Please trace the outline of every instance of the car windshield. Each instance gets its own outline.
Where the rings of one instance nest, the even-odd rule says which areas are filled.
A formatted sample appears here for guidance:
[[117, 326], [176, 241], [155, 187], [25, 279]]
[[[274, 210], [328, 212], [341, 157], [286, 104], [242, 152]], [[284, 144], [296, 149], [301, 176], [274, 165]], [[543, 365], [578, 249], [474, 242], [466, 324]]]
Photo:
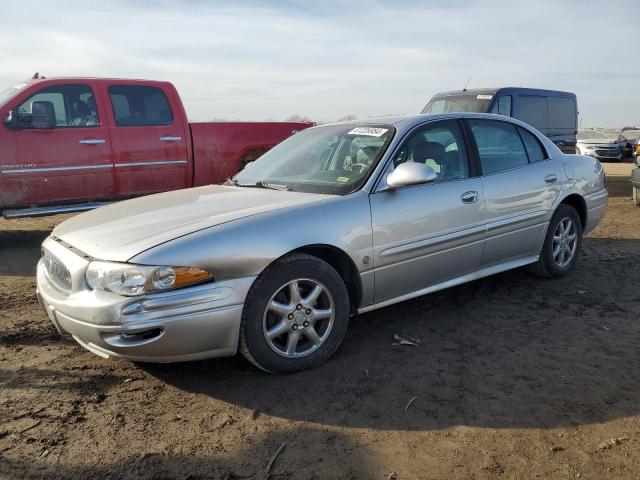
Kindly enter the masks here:
[[464, 112], [483, 113], [487, 112], [492, 98], [492, 94], [463, 94], [459, 95], [455, 95], [439, 96], [432, 98], [425, 108], [423, 109], [422, 113], [427, 114], [452, 113]]
[[640, 138], [640, 129], [629, 129], [627, 130], [623, 130], [621, 133], [621, 137], [622, 137], [628, 140], [636, 140]]
[[376, 124], [344, 124], [311, 128], [295, 134], [250, 164], [229, 182], [241, 186], [276, 188], [312, 193], [343, 195], [356, 191], [364, 184], [388, 146], [395, 132], [393, 126]]
[[9, 88], [0, 92], [0, 108], [4, 105], [12, 98], [18, 94], [21, 90], [27, 86], [26, 82]]
[[606, 140], [611, 138], [611, 137], [599, 131], [592, 130], [588, 130], [586, 131], [579, 131], [577, 135], [578, 140], [597, 139], [595, 140], [599, 139]]

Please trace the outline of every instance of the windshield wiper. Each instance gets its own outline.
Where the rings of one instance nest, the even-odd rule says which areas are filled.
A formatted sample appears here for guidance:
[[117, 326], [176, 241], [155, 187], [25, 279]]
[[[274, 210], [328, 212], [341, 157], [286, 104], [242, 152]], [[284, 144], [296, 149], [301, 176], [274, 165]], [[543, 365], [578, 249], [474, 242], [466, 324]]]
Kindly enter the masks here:
[[257, 181], [254, 186], [260, 188], [264, 188], [282, 191], [294, 191], [288, 185], [267, 183], [267, 182], [262, 181]]
[[294, 191], [292, 188], [286, 185], [269, 183], [262, 181], [258, 181], [252, 184], [242, 184], [238, 182], [235, 178], [230, 178], [226, 180], [233, 185], [238, 187], [257, 188], [262, 188], [275, 190], [282, 191]]

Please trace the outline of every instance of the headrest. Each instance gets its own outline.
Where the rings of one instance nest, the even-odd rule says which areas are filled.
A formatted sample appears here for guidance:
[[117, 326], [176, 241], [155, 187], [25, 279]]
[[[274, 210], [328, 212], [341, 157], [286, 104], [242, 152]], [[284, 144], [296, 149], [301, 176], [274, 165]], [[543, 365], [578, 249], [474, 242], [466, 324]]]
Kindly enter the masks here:
[[437, 142], [424, 142], [415, 146], [413, 150], [413, 158], [414, 162], [422, 163], [426, 163], [427, 160], [431, 159], [440, 164], [445, 153], [445, 149], [443, 145]]
[[356, 162], [360, 164], [371, 165], [375, 159], [381, 147], [375, 146], [367, 146], [359, 149], [356, 155]]
[[55, 117], [55, 112], [53, 104], [51, 101], [33, 101], [31, 104], [31, 113], [34, 115], [40, 115], [50, 117]]

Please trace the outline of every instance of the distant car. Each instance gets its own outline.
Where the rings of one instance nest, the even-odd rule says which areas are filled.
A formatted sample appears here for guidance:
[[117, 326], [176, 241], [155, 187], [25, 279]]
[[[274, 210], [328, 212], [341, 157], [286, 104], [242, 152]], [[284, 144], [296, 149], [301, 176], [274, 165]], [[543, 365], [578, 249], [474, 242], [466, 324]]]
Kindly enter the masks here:
[[173, 362], [236, 354], [237, 349], [259, 368], [271, 372], [292, 372], [319, 365], [335, 352], [346, 333], [348, 317], [527, 264], [544, 278], [567, 275], [578, 259], [583, 234], [596, 227], [606, 210], [608, 198], [601, 163], [590, 157], [563, 154], [549, 139], [525, 123], [504, 116], [480, 114], [444, 114], [401, 117], [329, 125], [304, 130], [272, 149], [224, 185], [214, 185], [135, 198], [82, 214], [59, 224], [43, 244], [43, 256], [37, 267], [37, 292], [44, 309], [60, 331], [69, 334], [84, 347], [101, 356], [112, 355], [145, 362]]
[[576, 140], [578, 111], [576, 95], [569, 92], [539, 89], [515, 87], [504, 87], [500, 88], [485, 88], [437, 93], [423, 109], [421, 113], [432, 114], [460, 112], [495, 113], [516, 118], [536, 128], [550, 139], [565, 153], [576, 153]]
[[634, 161], [640, 151], [639, 147], [640, 127], [633, 126], [629, 126], [621, 129], [618, 139], [618, 143], [620, 146], [623, 158], [632, 157]]
[[578, 133], [577, 149], [579, 154], [584, 155], [592, 156], [602, 161], [619, 161], [623, 159], [620, 146], [617, 139], [609, 136], [597, 130], [580, 130]]

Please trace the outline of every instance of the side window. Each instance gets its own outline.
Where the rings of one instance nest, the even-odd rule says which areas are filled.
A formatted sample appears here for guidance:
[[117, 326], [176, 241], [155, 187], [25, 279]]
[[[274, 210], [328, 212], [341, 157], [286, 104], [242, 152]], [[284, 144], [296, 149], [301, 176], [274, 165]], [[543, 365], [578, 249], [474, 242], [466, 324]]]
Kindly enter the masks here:
[[462, 134], [456, 121], [444, 121], [424, 127], [411, 135], [403, 145], [393, 161], [394, 167], [404, 162], [419, 162], [431, 166], [437, 174], [436, 182], [441, 182], [461, 179], [469, 177], [469, 169], [466, 151]]
[[469, 124], [478, 148], [482, 170], [485, 175], [513, 169], [528, 164], [528, 158], [523, 144], [517, 131], [515, 126], [509, 123], [497, 121], [479, 120], [469, 120]]
[[95, 127], [99, 125], [99, 121], [96, 103], [91, 86], [79, 84], [75, 85], [57, 85], [44, 88], [29, 98], [19, 106], [19, 112], [30, 114], [32, 123], [50, 122], [56, 128], [64, 128]]
[[538, 129], [547, 129], [547, 97], [535, 96], [519, 95], [516, 116], [516, 118]]
[[173, 123], [173, 114], [165, 94], [161, 88], [157, 87], [137, 85], [111, 85], [108, 90], [117, 127], [132, 126], [156, 126], [169, 125]]
[[506, 116], [511, 116], [511, 111], [512, 99], [511, 95], [501, 95], [493, 105], [490, 113], [495, 113]]
[[577, 124], [576, 105], [573, 99], [561, 97], [548, 97], [548, 127], [552, 128], [575, 129]]
[[543, 148], [538, 139], [530, 132], [525, 129], [518, 127], [520, 133], [526, 149], [530, 163], [537, 162], [543, 160], [547, 158]]

